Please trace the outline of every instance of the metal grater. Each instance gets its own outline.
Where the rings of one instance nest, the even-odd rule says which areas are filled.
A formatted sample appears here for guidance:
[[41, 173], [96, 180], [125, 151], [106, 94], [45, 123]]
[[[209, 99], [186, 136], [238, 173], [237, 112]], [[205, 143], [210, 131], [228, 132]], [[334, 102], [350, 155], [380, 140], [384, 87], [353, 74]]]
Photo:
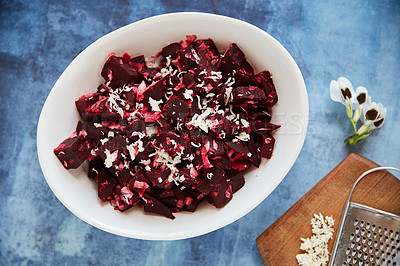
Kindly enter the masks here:
[[396, 265], [400, 266], [400, 216], [350, 201], [354, 189], [358, 182], [365, 176], [373, 172], [380, 170], [389, 170], [400, 171], [399, 169], [391, 167], [378, 167], [369, 170], [362, 174], [355, 182], [350, 192], [344, 208], [338, 229], [329, 265]]

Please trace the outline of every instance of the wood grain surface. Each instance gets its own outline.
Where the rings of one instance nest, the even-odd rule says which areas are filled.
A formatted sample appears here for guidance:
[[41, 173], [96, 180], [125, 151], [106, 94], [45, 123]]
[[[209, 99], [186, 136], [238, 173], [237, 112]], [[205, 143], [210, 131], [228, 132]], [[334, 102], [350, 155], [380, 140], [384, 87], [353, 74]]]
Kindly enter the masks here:
[[[307, 238], [312, 235], [310, 221], [314, 213], [321, 213], [325, 216], [333, 216], [335, 222], [333, 239], [330, 240], [328, 246], [329, 252], [331, 252], [338, 227], [344, 206], [351, 188], [356, 179], [364, 172], [379, 165], [357, 154], [350, 154], [297, 202], [256, 239], [256, 243], [264, 265], [298, 265], [295, 256], [303, 251], [300, 250], [301, 238]], [[387, 171], [378, 171], [368, 175], [361, 180], [354, 190], [351, 201], [367, 205], [385, 211], [400, 215], [400, 180]]]

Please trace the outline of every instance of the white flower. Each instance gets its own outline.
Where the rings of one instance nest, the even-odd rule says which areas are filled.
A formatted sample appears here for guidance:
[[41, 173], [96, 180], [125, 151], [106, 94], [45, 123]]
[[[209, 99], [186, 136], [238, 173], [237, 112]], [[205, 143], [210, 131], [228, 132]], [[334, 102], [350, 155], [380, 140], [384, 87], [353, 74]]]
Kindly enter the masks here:
[[358, 104], [361, 105], [365, 104], [366, 103], [371, 103], [371, 98], [368, 94], [367, 88], [360, 86], [356, 88], [356, 94], [355, 98]]
[[366, 104], [370, 104], [371, 102], [371, 98], [372, 97], [368, 96], [368, 92], [366, 88], [361, 86], [360, 86], [358, 87], [357, 87], [355, 95], [355, 111], [352, 120], [353, 122], [357, 122], [360, 118], [363, 111], [363, 106]]
[[331, 81], [330, 86], [330, 96], [333, 101], [339, 102], [347, 106], [353, 104], [355, 100], [356, 95], [354, 91], [353, 87], [351, 83], [347, 78], [343, 77], [339, 77], [337, 81], [333, 80]]
[[363, 126], [358, 130], [357, 134], [367, 133], [377, 128], [381, 127], [386, 117], [387, 111], [387, 109], [383, 107], [384, 106], [380, 103], [376, 104], [375, 102], [370, 103], [366, 102], [364, 106], [363, 111], [361, 118], [362, 123], [363, 121]]
[[[371, 131], [382, 126], [386, 117], [387, 110], [381, 103], [377, 104], [371, 101], [371, 99], [366, 88], [361, 86], [357, 87], [356, 91], [354, 91], [352, 84], [346, 77], [339, 77], [338, 80], [332, 80], [330, 84], [330, 96], [332, 100], [344, 104], [346, 108], [347, 115], [351, 122], [355, 133], [344, 141], [347, 144], [353, 145], [369, 136]], [[363, 124], [358, 130], [357, 128], [357, 124], [360, 117]]]
[[333, 101], [339, 102], [345, 105], [348, 117], [351, 119], [353, 115], [352, 112], [353, 104], [355, 104], [356, 100], [356, 95], [354, 91], [353, 87], [351, 83], [347, 78], [343, 77], [339, 77], [337, 81], [333, 80], [331, 81], [330, 86], [330, 96]]

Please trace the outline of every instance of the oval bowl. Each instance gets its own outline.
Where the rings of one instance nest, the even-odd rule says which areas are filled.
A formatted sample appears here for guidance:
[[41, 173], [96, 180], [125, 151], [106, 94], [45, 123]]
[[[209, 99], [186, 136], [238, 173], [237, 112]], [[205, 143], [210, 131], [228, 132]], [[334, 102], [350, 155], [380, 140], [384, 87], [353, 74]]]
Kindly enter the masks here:
[[[64, 71], [50, 92], [44, 105], [39, 119], [37, 131], [37, 147], [40, 164], [47, 182], [53, 192], [63, 205], [82, 220], [100, 229], [114, 234], [132, 238], [152, 240], [171, 240], [195, 237], [223, 227], [237, 220], [252, 210], [272, 192], [287, 174], [297, 158], [304, 143], [308, 122], [308, 99], [303, 77], [296, 63], [284, 47], [270, 35], [253, 25], [236, 19], [213, 14], [184, 12], [161, 15], [145, 19], [123, 27], [108, 34], [96, 41], [79, 54]], [[98, 85], [104, 81], [100, 74], [104, 63], [110, 53], [114, 53], [120, 57], [125, 51], [133, 56], [143, 54], [147, 57], [154, 55], [169, 43], [179, 41], [192, 34], [200, 38], [212, 38], [221, 52], [231, 43], [237, 43], [256, 72], [266, 69], [272, 73], [279, 99], [278, 103], [273, 109], [272, 121], [283, 126], [275, 133], [276, 143], [272, 158], [258, 168], [247, 171], [245, 175], [246, 184], [234, 195], [232, 200], [223, 208], [217, 209], [211, 205], [203, 202], [194, 213], [187, 212], [177, 213], [174, 221], [161, 216], [145, 214], [141, 208], [134, 207], [123, 213], [116, 211], [109, 204], [102, 203], [98, 197], [96, 184], [88, 178], [84, 165], [75, 170], [65, 170], [53, 153], [53, 149], [74, 131], [79, 117], [74, 101], [84, 94], [95, 91]]]

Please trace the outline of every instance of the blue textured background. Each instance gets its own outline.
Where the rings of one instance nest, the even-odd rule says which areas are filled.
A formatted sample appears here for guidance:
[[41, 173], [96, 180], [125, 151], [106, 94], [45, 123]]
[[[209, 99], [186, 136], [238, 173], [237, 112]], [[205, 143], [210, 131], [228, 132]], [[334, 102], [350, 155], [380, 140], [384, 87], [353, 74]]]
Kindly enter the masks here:
[[[47, 1], [43, 0], [19, 1], [4, 1], [0, 2], [0, 222], [0, 265], [71, 265], [75, 264], [104, 265], [118, 264], [149, 265], [262, 265], [255, 243], [255, 239], [350, 152], [356, 152], [382, 165], [400, 166], [400, 95], [399, 84], [400, 62], [400, 0], [366, 1], [287, 1], [273, 0], [243, 1], [235, 0], [173, 1], [169, 0], [127, 1]], [[222, 229], [193, 239], [176, 241], [145, 241], [118, 237], [95, 228], [78, 219], [59, 202], [48, 187], [40, 169], [36, 149], [36, 126], [42, 106], [53, 85], [66, 67], [83, 49], [103, 35], [125, 25], [146, 17], [176, 11], [200, 11], [231, 16], [254, 24], [272, 35], [284, 45], [297, 62], [304, 76], [310, 103], [310, 118], [309, 129], [303, 149], [293, 168], [273, 193], [254, 210], [238, 221]], [[343, 106], [329, 99], [329, 81], [342, 75], [348, 77], [355, 87], [361, 85], [366, 86], [374, 101], [383, 103], [388, 109], [387, 120], [382, 128], [374, 132], [367, 140], [354, 147], [345, 147], [342, 142], [352, 131]]]

